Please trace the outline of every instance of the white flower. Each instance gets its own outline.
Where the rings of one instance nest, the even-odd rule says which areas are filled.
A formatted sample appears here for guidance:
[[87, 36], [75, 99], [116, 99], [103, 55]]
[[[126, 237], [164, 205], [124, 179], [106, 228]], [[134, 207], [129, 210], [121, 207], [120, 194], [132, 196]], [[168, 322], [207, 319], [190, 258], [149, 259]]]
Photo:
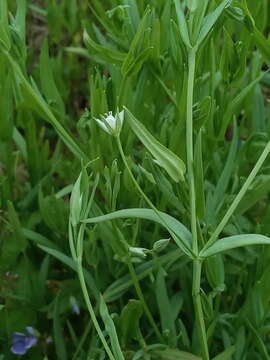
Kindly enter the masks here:
[[95, 119], [99, 126], [105, 131], [111, 135], [115, 136], [119, 135], [123, 124], [124, 118], [124, 111], [123, 109], [120, 113], [117, 109], [117, 111], [114, 117], [111, 112], [107, 113], [106, 114], [101, 116], [101, 119]]

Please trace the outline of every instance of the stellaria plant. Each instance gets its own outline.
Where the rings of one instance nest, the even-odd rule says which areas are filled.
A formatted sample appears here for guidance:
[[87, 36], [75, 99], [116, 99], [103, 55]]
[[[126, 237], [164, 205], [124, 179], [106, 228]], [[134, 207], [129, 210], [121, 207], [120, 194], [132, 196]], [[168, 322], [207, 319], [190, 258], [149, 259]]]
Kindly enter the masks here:
[[[7, 229], [13, 231], [19, 244], [15, 259], [23, 254], [25, 263], [30, 250], [27, 239], [33, 242], [47, 254], [36, 277], [40, 282], [41, 295], [45, 293], [44, 280], [56, 270], [49, 261], [52, 257], [67, 267], [77, 272], [86, 307], [80, 307], [80, 315], [87, 323], [78, 342], [73, 326], [62, 308], [66, 306], [70, 314], [70, 299], [75, 290], [61, 285], [47, 310], [53, 320], [55, 354], [60, 360], [85, 358], [134, 359], [217, 359], [269, 359], [269, 301], [269, 209], [269, 108], [268, 97], [270, 82], [267, 70], [270, 60], [267, 22], [269, 10], [267, 1], [226, 0], [108, 1], [106, 6], [97, 0], [89, 3], [90, 12], [73, 0], [73, 10], [79, 7], [84, 29], [79, 28], [80, 41], [64, 49], [58, 57], [49, 58], [50, 45], [45, 41], [40, 55], [39, 76], [34, 73], [35, 81], [27, 76], [24, 18], [26, 7], [18, 1], [17, 16], [7, 15], [7, 1], [2, 1], [0, 7], [1, 90], [8, 94], [9, 101], [0, 98], [5, 114], [0, 137], [6, 155], [3, 160], [7, 171], [1, 201], [7, 212]], [[76, 72], [79, 60], [90, 65], [89, 85], [90, 93], [89, 107], [75, 124], [71, 96], [66, 96], [61, 78]], [[17, 205], [12, 193], [14, 159], [10, 160], [13, 143], [21, 156], [16, 160], [28, 166], [31, 175], [30, 196], [23, 195]], [[68, 6], [65, 1], [58, 10], [55, 2], [50, 2], [44, 16], [48, 16], [53, 38], [61, 48], [61, 31], [56, 29], [55, 17], [64, 22]], [[51, 141], [51, 153], [43, 142], [44, 152], [38, 153], [38, 138], [35, 126], [40, 126], [41, 118], [47, 122], [45, 134]], [[61, 327], [64, 321], [74, 345], [68, 344]], [[43, 296], [34, 295], [41, 309], [46, 309]], [[36, 214], [27, 222], [24, 213], [34, 209]], [[70, 193], [70, 213], [67, 219], [66, 199]], [[79, 26], [71, 15], [71, 32]], [[13, 107], [18, 113], [13, 123], [11, 114]], [[62, 57], [69, 60], [65, 74]], [[74, 273], [69, 273], [73, 284], [77, 283]], [[47, 161], [37, 162], [38, 154]], [[63, 143], [71, 152], [63, 151]], [[229, 127], [232, 136], [225, 136]], [[69, 240], [71, 257], [66, 246]], [[75, 350], [70, 357], [69, 346]], [[10, 100], [13, 93], [14, 107]]]

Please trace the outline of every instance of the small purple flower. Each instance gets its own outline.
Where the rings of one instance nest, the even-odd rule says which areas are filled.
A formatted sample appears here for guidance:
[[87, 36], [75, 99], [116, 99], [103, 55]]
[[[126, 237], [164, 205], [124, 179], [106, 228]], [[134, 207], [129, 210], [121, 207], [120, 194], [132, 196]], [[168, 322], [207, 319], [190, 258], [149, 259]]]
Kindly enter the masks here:
[[38, 339], [34, 334], [35, 332], [33, 328], [28, 326], [26, 329], [28, 333], [28, 335], [22, 334], [24, 333], [15, 332], [12, 337], [12, 344], [11, 351], [13, 354], [20, 355], [24, 355], [27, 351], [27, 350], [33, 346], [37, 343]]

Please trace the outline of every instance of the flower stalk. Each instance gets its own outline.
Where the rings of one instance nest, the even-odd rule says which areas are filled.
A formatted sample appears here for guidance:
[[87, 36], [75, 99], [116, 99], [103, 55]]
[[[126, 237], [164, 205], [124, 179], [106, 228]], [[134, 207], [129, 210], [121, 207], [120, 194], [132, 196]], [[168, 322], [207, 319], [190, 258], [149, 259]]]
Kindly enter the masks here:
[[192, 292], [195, 314], [202, 354], [204, 360], [209, 360], [209, 354], [207, 342], [206, 330], [200, 292], [200, 287], [202, 263], [198, 258], [199, 251], [198, 246], [197, 226], [196, 203], [195, 181], [194, 172], [194, 165], [193, 142], [193, 98], [195, 74], [196, 62], [196, 48], [189, 49], [188, 58], [188, 78], [187, 101], [186, 134], [187, 164], [187, 172], [189, 188], [189, 196], [191, 219], [192, 245], [192, 249], [197, 257], [193, 261], [193, 271]]

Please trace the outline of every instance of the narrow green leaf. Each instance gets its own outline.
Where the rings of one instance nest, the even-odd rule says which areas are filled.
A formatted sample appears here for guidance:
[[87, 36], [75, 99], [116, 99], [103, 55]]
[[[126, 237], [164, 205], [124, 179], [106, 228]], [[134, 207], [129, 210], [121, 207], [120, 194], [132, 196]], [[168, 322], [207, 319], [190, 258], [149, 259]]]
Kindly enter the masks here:
[[261, 52], [264, 57], [265, 62], [270, 66], [270, 45], [269, 40], [267, 40], [261, 32], [255, 27], [254, 30], [253, 38], [256, 45]]
[[124, 307], [122, 310], [120, 318], [120, 325], [122, 337], [121, 340], [126, 346], [130, 340], [134, 339], [138, 339], [139, 327], [139, 321], [143, 313], [143, 307], [140, 301], [138, 300], [129, 300], [129, 302]]
[[224, 283], [225, 279], [225, 274], [224, 263], [223, 259], [222, 254], [218, 254], [210, 257], [205, 260], [205, 266], [207, 278], [211, 286], [214, 291], [222, 291], [226, 288]]
[[176, 8], [176, 12], [178, 23], [180, 33], [183, 41], [187, 47], [188, 49], [192, 48], [191, 41], [190, 43], [190, 38], [187, 24], [183, 9], [180, 0], [174, 0], [175, 8]]
[[248, 96], [250, 92], [262, 78], [264, 75], [263, 71], [258, 77], [241, 90], [239, 94], [229, 103], [227, 108], [224, 114], [221, 128], [219, 136], [220, 138], [224, 138], [225, 133], [228, 126], [232, 118], [236, 113], [239, 108], [242, 104], [243, 100]]
[[26, 10], [26, 0], [17, 0], [17, 4], [16, 21], [16, 26], [18, 27], [20, 34], [20, 35], [24, 42], [25, 40], [25, 28]]
[[235, 353], [235, 346], [233, 346], [235, 345], [231, 346], [218, 355], [213, 358], [212, 360], [231, 360], [232, 355]]
[[132, 29], [132, 33], [133, 37], [135, 35], [140, 23], [140, 17], [139, 10], [137, 5], [137, 1], [131, 0], [124, 0], [123, 3], [125, 4], [129, 17], [130, 25], [130, 29]]
[[263, 91], [262, 92], [262, 87], [257, 83], [254, 89], [252, 104], [253, 104], [251, 112], [252, 112], [252, 119], [253, 131], [256, 132], [266, 132], [266, 113], [265, 109], [264, 102], [265, 101]]
[[140, 70], [143, 64], [150, 56], [153, 50], [153, 47], [149, 47], [145, 49], [132, 61], [132, 63], [128, 65], [128, 67], [124, 70], [123, 71], [123, 75], [126, 77], [133, 75], [133, 76], [137, 74]]
[[100, 296], [100, 314], [104, 323], [107, 332], [110, 338], [111, 342], [111, 347], [116, 360], [124, 360], [124, 357], [121, 349], [120, 346], [117, 334], [114, 323], [108, 311], [107, 305], [106, 304], [102, 296]]
[[177, 342], [176, 333], [176, 329], [172, 311], [172, 306], [171, 306], [165, 280], [166, 273], [164, 269], [160, 268], [157, 274], [156, 281], [156, 297], [160, 315], [161, 321], [162, 330], [165, 335], [168, 331], [168, 339], [170, 346], [175, 347]]
[[[38, 245], [38, 247], [47, 253], [51, 255], [70, 268], [75, 271], [77, 271], [77, 265], [75, 261], [70, 257], [69, 257], [63, 253], [55, 249], [50, 248], [46, 246], [40, 245]], [[95, 284], [95, 282], [92, 276], [88, 271], [84, 269], [84, 275], [87, 285], [88, 285], [91, 292], [96, 299], [98, 299], [100, 294]]]
[[13, 132], [12, 137], [17, 147], [20, 151], [24, 160], [27, 161], [28, 156], [27, 152], [27, 148], [25, 139], [17, 129], [14, 125], [13, 130]]
[[161, 167], [165, 169], [166, 171], [175, 182], [184, 181], [184, 176], [186, 169], [184, 162], [176, 155], [173, 152], [157, 141], [145, 127], [142, 123], [141, 124], [125, 106], [126, 119], [134, 132], [146, 147]]
[[6, 75], [6, 70], [7, 70], [5, 66], [3, 66], [3, 71], [1, 68], [1, 70], [5, 76], [2, 83], [1, 82], [0, 89], [1, 93], [6, 95], [0, 97], [1, 118], [0, 125], [0, 140], [3, 141], [11, 141], [14, 125], [13, 117], [12, 90], [12, 83], [10, 73]]
[[34, 108], [39, 114], [43, 118], [53, 125], [60, 137], [70, 150], [80, 159], [85, 159], [89, 158], [86, 155], [68, 132], [63, 126], [55, 117], [44, 100], [36, 90], [26, 79], [17, 63], [16, 63], [8, 53], [4, 53], [10, 65], [14, 72], [17, 83], [21, 88], [25, 97], [28, 101], [28, 105]]
[[166, 349], [168, 350], [153, 351], [153, 355], [154, 355], [156, 360], [202, 360], [202, 358], [197, 356], [190, 353], [189, 353], [175, 349]]
[[72, 190], [71, 196], [70, 199], [70, 215], [71, 221], [73, 226], [76, 226], [79, 222], [81, 217], [82, 201], [81, 185], [81, 181], [82, 173], [80, 173], [80, 174], [76, 181]]
[[231, 143], [229, 153], [223, 170], [220, 176], [212, 198], [207, 205], [207, 219], [210, 224], [216, 221], [216, 218], [225, 200], [225, 196], [234, 168], [235, 164], [235, 160], [237, 153], [238, 139], [239, 141], [237, 126], [236, 121], [234, 121], [233, 128], [233, 139]]
[[251, 323], [248, 319], [247, 317], [245, 320], [247, 322], [248, 326], [251, 330], [254, 335], [257, 345], [257, 347], [261, 355], [261, 358], [265, 360], [269, 360], [270, 358], [267, 348], [259, 332]]
[[187, 0], [186, 2], [188, 7], [191, 12], [195, 12], [199, 5], [199, 2], [201, 1], [197, 0]]
[[145, 48], [144, 39], [151, 12], [150, 9], [147, 9], [139, 25], [136, 33], [130, 45], [129, 50], [129, 51], [124, 62], [122, 66], [121, 71], [124, 76], [128, 76], [128, 74], [130, 74], [131, 69], [135, 67], [137, 62], [139, 61], [139, 58], [143, 58], [147, 56], [149, 56], [149, 47]]
[[189, 247], [191, 243], [191, 234], [189, 230], [180, 222], [171, 216], [163, 212], [160, 212], [161, 218], [157, 215], [155, 211], [151, 209], [136, 208], [132, 209], [126, 209], [113, 212], [102, 216], [90, 218], [81, 221], [87, 223], [95, 223], [112, 220], [118, 218], [129, 218], [131, 217], [140, 218], [153, 221], [158, 223], [166, 227], [161, 219], [162, 217], [170, 227], [179, 238], [182, 239], [186, 246]]
[[107, 48], [96, 43], [85, 30], [83, 36], [85, 45], [89, 51], [90, 55], [97, 55], [103, 60], [109, 63], [113, 64], [117, 64], [121, 65], [124, 61], [126, 57], [126, 54], [119, 51], [113, 49]]
[[53, 332], [55, 347], [56, 352], [58, 360], [66, 360], [68, 359], [67, 354], [66, 344], [64, 340], [63, 332], [63, 328], [61, 323], [60, 312], [60, 296], [59, 293], [56, 297], [53, 316]]
[[259, 234], [244, 234], [242, 235], [237, 235], [224, 238], [217, 240], [214, 244], [207, 248], [202, 250], [199, 255], [200, 257], [204, 258], [215, 255], [222, 252], [230, 250], [234, 248], [247, 246], [254, 245], [270, 245], [270, 238]]
[[22, 228], [22, 232], [25, 237], [26, 238], [32, 241], [37, 245], [39, 245], [54, 249], [60, 251], [60, 249], [58, 245], [53, 242], [49, 240], [44, 236], [36, 232], [29, 229]]
[[197, 215], [200, 220], [204, 217], [205, 213], [205, 205], [204, 184], [204, 175], [203, 170], [202, 149], [202, 136], [201, 130], [198, 135], [197, 141], [195, 147], [194, 161], [195, 165], [194, 174], [195, 172], [195, 183], [196, 195]]
[[196, 45], [200, 45], [206, 37], [221, 15], [224, 9], [228, 6], [229, 6], [232, 0], [223, 0], [221, 4], [211, 13], [206, 16], [203, 22], [202, 27], [199, 33], [198, 39]]
[[264, 175], [260, 177], [258, 177], [251, 188], [242, 199], [239, 204], [236, 210], [236, 215], [241, 215], [254, 206], [258, 201], [264, 197], [266, 197], [270, 190], [270, 176], [268, 175]]
[[46, 98], [47, 102], [52, 104], [52, 108], [55, 108], [59, 114], [63, 117], [65, 116], [65, 109], [64, 104], [56, 85], [54, 78], [53, 70], [50, 58], [49, 57], [48, 41], [46, 39], [43, 44], [41, 51], [40, 58], [40, 71], [41, 87], [42, 91]]
[[[158, 257], [158, 263], [156, 259], [147, 261], [137, 266], [135, 270], [138, 280], [144, 279], [161, 266], [166, 266], [166, 264], [175, 262], [183, 257], [183, 253], [178, 249], [171, 251], [164, 255]], [[110, 302], [114, 301], [122, 296], [130, 287], [134, 286], [133, 280], [129, 274], [127, 274], [118, 279], [109, 286], [106, 290], [103, 295], [106, 302]]]
[[8, 25], [8, 13], [7, 0], [1, 0], [0, 5], [0, 50], [2, 46], [2, 48], [7, 51], [9, 51], [11, 46], [10, 35], [10, 33]]
[[8, 219], [10, 223], [12, 232], [13, 232], [15, 237], [16, 237], [16, 245], [18, 252], [24, 252], [27, 246], [27, 242], [24, 236], [19, 218], [19, 217], [12, 202], [8, 201], [7, 203], [8, 207]]

